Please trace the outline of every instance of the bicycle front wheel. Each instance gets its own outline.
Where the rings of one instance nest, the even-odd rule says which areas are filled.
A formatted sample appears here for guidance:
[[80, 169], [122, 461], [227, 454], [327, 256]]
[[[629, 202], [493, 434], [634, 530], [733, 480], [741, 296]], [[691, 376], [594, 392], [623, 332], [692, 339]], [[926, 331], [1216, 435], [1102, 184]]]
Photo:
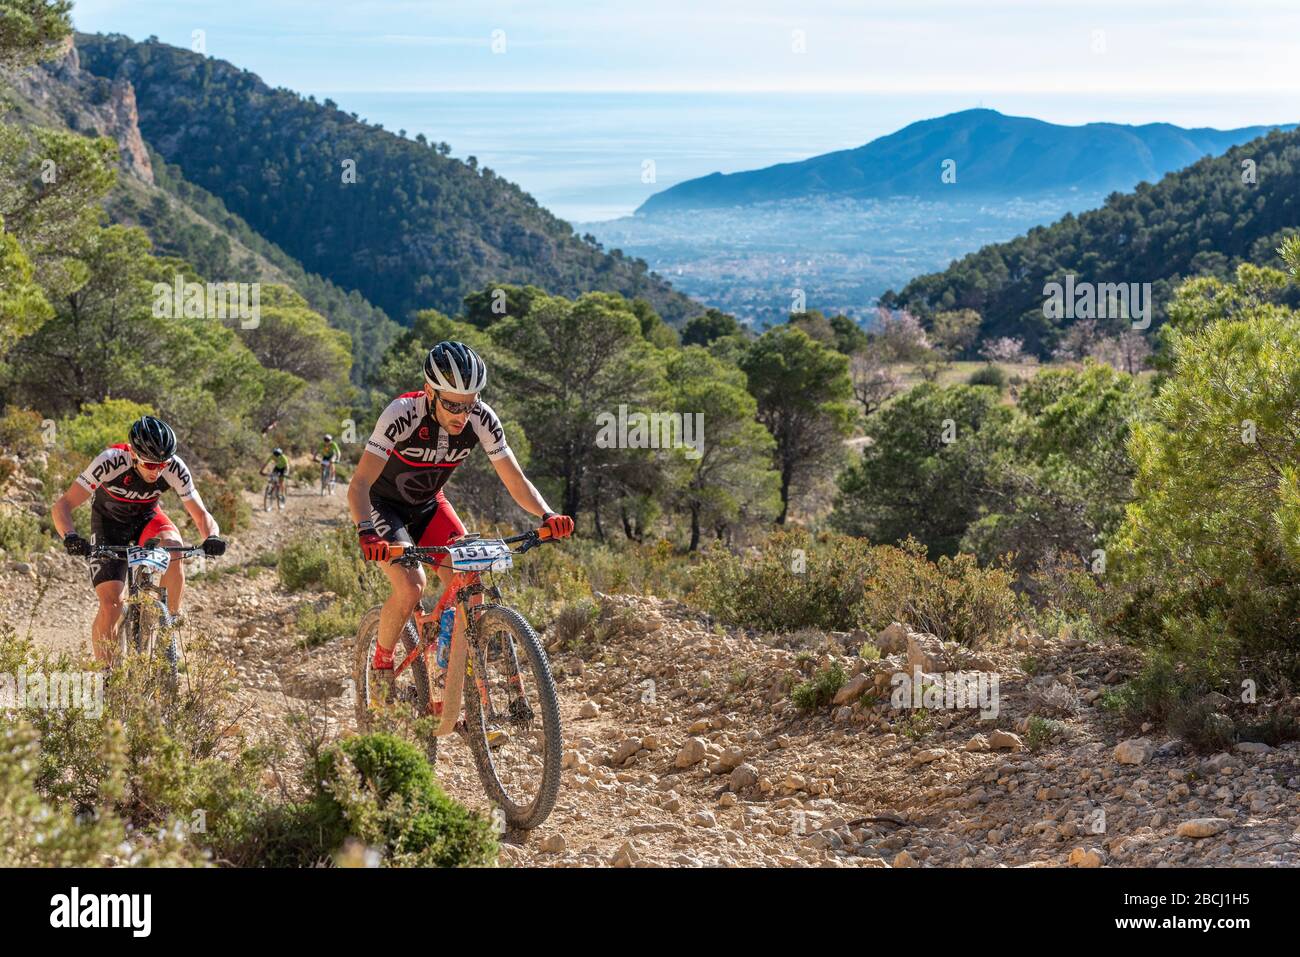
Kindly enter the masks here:
[[124, 614], [118, 626], [116, 667], [121, 667], [132, 651], [138, 649], [139, 635], [139, 621], [138, 606], [128, 599]]
[[490, 606], [481, 612], [477, 625], [478, 637], [471, 662], [473, 680], [465, 682], [466, 734], [479, 776], [491, 802], [501, 810], [509, 827], [526, 830], [538, 827], [554, 809], [561, 778], [562, 734], [558, 696], [548, 660], [536, 632], [520, 613], [506, 606]]

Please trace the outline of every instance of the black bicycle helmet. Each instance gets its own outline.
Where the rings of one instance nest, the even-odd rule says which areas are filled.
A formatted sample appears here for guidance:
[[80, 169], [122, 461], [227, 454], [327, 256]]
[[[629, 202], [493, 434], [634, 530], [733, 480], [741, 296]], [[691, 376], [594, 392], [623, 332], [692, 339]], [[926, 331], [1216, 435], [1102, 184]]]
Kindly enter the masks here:
[[134, 452], [143, 459], [153, 462], [162, 462], [168, 460], [175, 454], [177, 443], [175, 434], [169, 425], [156, 417], [144, 415], [130, 427], [129, 442]]
[[483, 360], [473, 349], [461, 342], [448, 340], [438, 343], [427, 355], [424, 366], [425, 380], [436, 389], [461, 394], [473, 394], [482, 390], [487, 381], [487, 367]]

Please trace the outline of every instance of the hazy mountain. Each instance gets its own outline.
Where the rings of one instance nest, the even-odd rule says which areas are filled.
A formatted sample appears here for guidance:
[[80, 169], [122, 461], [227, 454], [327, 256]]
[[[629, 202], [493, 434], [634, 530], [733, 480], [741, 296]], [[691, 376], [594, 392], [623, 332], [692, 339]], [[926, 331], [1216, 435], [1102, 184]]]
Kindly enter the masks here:
[[[931, 199], [1010, 196], [1023, 197], [1069, 190], [1091, 193], [1125, 190], [1255, 138], [1276, 127], [1257, 126], [1232, 130], [1186, 129], [1162, 123], [1133, 126], [1109, 123], [1063, 126], [1029, 118], [1007, 116], [990, 109], [973, 109], [918, 122], [859, 147], [751, 171], [728, 174], [716, 173], [680, 183], [649, 198], [636, 212], [650, 214], [676, 210], [725, 207], [814, 196], [841, 198], [875, 198], [913, 196]], [[955, 183], [943, 182], [944, 162], [954, 160]]]

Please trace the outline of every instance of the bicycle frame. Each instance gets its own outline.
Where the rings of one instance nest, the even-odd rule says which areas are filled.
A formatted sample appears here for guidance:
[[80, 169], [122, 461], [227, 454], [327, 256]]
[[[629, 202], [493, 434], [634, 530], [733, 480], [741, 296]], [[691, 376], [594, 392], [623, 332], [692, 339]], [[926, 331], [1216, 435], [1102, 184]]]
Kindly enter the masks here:
[[[170, 616], [166, 604], [166, 589], [158, 581], [163, 573], [141, 565], [128, 570], [126, 605], [139, 603], [142, 595], [158, 602], [162, 616], [161, 624], [165, 627], [170, 624]], [[141, 547], [159, 548], [169, 553], [174, 560], [183, 560], [203, 553], [201, 546], [160, 546], [157, 539], [151, 539]], [[94, 546], [90, 557], [125, 557], [133, 546]], [[126, 625], [127, 613], [126, 610], [116, 624], [119, 633]], [[116, 641], [121, 642], [122, 636], [118, 633]]]
[[[458, 630], [454, 625], [443, 697], [443, 712], [434, 736], [442, 736], [452, 732], [461, 710], [460, 705], [469, 647], [478, 618], [469, 614], [471, 607], [483, 608], [481, 603], [475, 606], [468, 601], [473, 595], [482, 593], [481, 572], [454, 572], [451, 581], [443, 591], [432, 611], [424, 613], [418, 604], [413, 615], [419, 639], [416, 646], [394, 670], [394, 677], [398, 676], [423, 653], [427, 663], [430, 653], [436, 650], [435, 644], [427, 639], [429, 634], [436, 636], [440, 617], [448, 606], [460, 605], [456, 621], [464, 623]], [[427, 701], [424, 706], [431, 711], [433, 702]], [[448, 702], [457, 702], [456, 706], [448, 707]]]
[[[423, 654], [426, 659], [435, 646], [427, 637], [430, 632], [436, 636], [438, 619], [448, 606], [458, 607], [457, 623], [464, 622], [458, 630], [454, 625], [443, 696], [443, 711], [434, 734], [438, 738], [454, 732], [461, 711], [469, 648], [477, 642], [477, 616], [488, 605], [470, 602], [473, 597], [484, 593], [480, 571], [453, 571], [451, 579], [431, 612], [423, 612], [418, 602], [413, 613], [418, 639], [416, 645], [394, 669], [394, 679]], [[397, 558], [408, 557], [438, 567], [440, 562], [431, 557], [441, 552], [444, 558], [447, 550], [437, 547], [424, 548], [392, 544], [389, 551]], [[502, 541], [509, 543], [524, 542], [521, 552], [542, 541], [552, 540], [549, 529], [544, 528]], [[481, 675], [474, 674], [479, 697], [486, 708], [488, 702], [487, 689]], [[432, 701], [425, 701], [425, 709], [431, 711]], [[519, 675], [515, 674], [511, 681], [520, 682]], [[500, 598], [498, 591], [493, 597]]]

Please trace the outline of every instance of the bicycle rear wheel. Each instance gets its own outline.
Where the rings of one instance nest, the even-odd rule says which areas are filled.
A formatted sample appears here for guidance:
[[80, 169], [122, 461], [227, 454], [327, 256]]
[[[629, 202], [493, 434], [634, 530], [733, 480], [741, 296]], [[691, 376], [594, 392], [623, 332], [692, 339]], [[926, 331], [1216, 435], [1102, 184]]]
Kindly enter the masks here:
[[[377, 644], [381, 607], [377, 606], [366, 612], [360, 622], [354, 648], [353, 677], [355, 689], [355, 714], [358, 730], [363, 734], [375, 729], [375, 709], [380, 703], [379, 689], [372, 687], [370, 680], [370, 666]], [[419, 656], [393, 683], [391, 702], [406, 702], [416, 719], [424, 717], [429, 697], [429, 678], [423, 656]], [[413, 619], [409, 619], [400, 634], [396, 651], [400, 650], [399, 661], [419, 644]], [[436, 761], [438, 739], [430, 734], [424, 736], [426, 757], [432, 766]]]
[[558, 696], [549, 663], [536, 632], [520, 613], [506, 606], [490, 606], [480, 613], [476, 646], [472, 651], [473, 681], [467, 681], [464, 692], [467, 737], [481, 781], [492, 803], [501, 809], [509, 826], [524, 830], [538, 827], [554, 809], [561, 778], [562, 733]]

